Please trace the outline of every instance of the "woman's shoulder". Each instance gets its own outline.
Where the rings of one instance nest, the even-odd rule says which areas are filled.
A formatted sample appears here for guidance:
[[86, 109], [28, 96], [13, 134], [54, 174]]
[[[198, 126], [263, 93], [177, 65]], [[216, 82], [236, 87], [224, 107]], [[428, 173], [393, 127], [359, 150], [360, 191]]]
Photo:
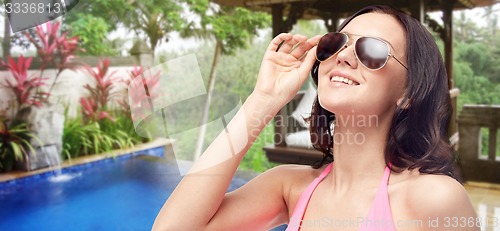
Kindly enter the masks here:
[[463, 212], [465, 214], [473, 214], [472, 205], [462, 184], [455, 179], [449, 176], [436, 174], [429, 174], [419, 173], [417, 169], [410, 171], [406, 170], [401, 173], [400, 183], [403, 185], [399, 190], [403, 191], [407, 202], [408, 207], [415, 215], [432, 217], [451, 216], [460, 215], [459, 213]]
[[284, 185], [294, 185], [308, 183], [312, 182], [314, 179], [320, 175], [327, 165], [324, 166], [318, 169], [315, 169], [308, 165], [288, 164], [284, 164], [275, 167], [267, 171], [266, 174], [272, 175], [275, 177], [280, 177], [283, 181]]
[[316, 178], [321, 174], [328, 165], [325, 165], [320, 168], [315, 169], [308, 165], [285, 164], [273, 168], [269, 170], [269, 174], [280, 177], [282, 181], [282, 187], [283, 198], [288, 208], [288, 212], [290, 215], [293, 211], [298, 200], [300, 196], [307, 187]]
[[411, 199], [418, 200], [416, 199], [420, 198], [420, 200], [437, 201], [441, 201], [441, 203], [446, 201], [455, 199], [459, 199], [467, 195], [465, 190], [461, 183], [455, 179], [449, 176], [440, 174], [430, 174], [420, 173], [415, 170], [408, 179], [408, 185], [407, 192]]

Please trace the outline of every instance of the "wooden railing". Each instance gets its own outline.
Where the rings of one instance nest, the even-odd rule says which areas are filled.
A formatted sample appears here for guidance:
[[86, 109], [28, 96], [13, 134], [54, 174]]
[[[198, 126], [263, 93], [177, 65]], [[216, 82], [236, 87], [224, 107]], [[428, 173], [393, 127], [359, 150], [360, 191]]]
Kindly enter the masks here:
[[[500, 158], [496, 156], [497, 138], [497, 133], [500, 126], [500, 106], [482, 105], [464, 105], [462, 110], [458, 119], [459, 138], [458, 151], [462, 167], [463, 175], [466, 181], [470, 180], [475, 181], [482, 181], [500, 183]], [[489, 132], [488, 149], [487, 155], [481, 155], [482, 151], [482, 137], [481, 128], [487, 128]]]

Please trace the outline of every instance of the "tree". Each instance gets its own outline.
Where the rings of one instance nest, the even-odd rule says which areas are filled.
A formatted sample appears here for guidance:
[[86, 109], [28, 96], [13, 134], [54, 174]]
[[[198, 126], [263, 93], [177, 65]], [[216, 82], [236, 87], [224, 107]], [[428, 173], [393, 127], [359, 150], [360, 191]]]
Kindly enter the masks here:
[[77, 25], [81, 15], [90, 15], [101, 18], [108, 26], [109, 31], [115, 30], [118, 25], [122, 25], [136, 33], [136, 35], [145, 35], [149, 41], [150, 47], [153, 51], [162, 40], [166, 41], [168, 32], [179, 30], [186, 24], [186, 20], [181, 15], [184, 9], [181, 4], [184, 2], [194, 2], [194, 0], [101, 0], [96, 0], [92, 1], [80, 1], [73, 11], [69, 13], [65, 20], [72, 27]]
[[107, 24], [109, 31], [115, 30], [119, 24], [123, 22], [123, 16], [129, 11], [133, 9], [131, 4], [129, 0], [94, 0], [90, 1], [79, 1], [77, 5], [71, 10], [65, 14], [64, 18], [64, 22], [70, 25], [74, 23], [79, 20], [82, 15], [91, 15], [97, 18], [103, 19]]
[[[205, 0], [193, 1], [189, 2], [196, 7], [192, 10], [198, 13], [201, 18], [201, 27], [197, 28], [192, 23], [188, 30], [181, 31], [183, 36], [195, 36], [201, 38], [205, 38], [210, 37], [215, 40], [215, 46], [212, 64], [210, 70], [208, 85], [208, 94], [202, 114], [201, 124], [206, 124], [208, 120], [209, 109], [216, 79], [216, 73], [220, 60], [221, 55], [233, 55], [239, 49], [246, 48], [248, 44], [257, 33], [258, 29], [269, 26], [270, 18], [267, 14], [257, 12], [252, 12], [246, 9], [237, 7], [220, 7], [217, 5], [207, 5], [210, 13], [206, 13], [202, 6]], [[201, 154], [206, 131], [204, 126], [202, 126], [198, 136], [195, 154], [195, 158], [198, 158]]]
[[477, 39], [479, 34], [480, 34], [479, 30], [477, 27], [476, 23], [466, 16], [465, 11], [461, 11], [459, 17], [454, 17], [454, 37], [457, 41], [462, 42], [470, 42]]
[[77, 20], [73, 22], [70, 26], [69, 35], [73, 36], [77, 36], [79, 39], [81, 49], [82, 47], [82, 52], [88, 55], [110, 55], [116, 53], [110, 47], [105, 44], [106, 37], [109, 31], [108, 24], [101, 18], [93, 16], [89, 14], [78, 14], [79, 16]]

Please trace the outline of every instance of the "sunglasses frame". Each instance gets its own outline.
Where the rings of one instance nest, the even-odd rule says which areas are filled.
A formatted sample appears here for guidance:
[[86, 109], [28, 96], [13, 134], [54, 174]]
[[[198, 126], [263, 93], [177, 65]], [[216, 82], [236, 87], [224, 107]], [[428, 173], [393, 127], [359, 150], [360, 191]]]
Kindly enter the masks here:
[[[407, 66], [405, 65], [391, 53], [391, 47], [388, 42], [387, 42], [382, 39], [376, 37], [366, 36], [359, 36], [359, 38], [355, 40], [353, 44], [352, 44], [354, 47], [353, 52], [355, 56], [356, 59], [358, 59], [362, 66], [369, 70], [376, 71], [382, 69], [387, 63], [390, 57], [394, 58], [394, 59], [406, 69], [408, 70]], [[362, 38], [368, 38], [377, 40], [384, 43], [388, 48], [388, 53], [386, 59], [384, 63], [381, 67], [375, 69], [367, 67], [359, 58], [356, 52], [356, 45], [357, 41]], [[326, 34], [319, 40], [323, 39], [323, 37], [333, 33], [334, 34], [342, 34], [340, 35], [347, 37], [346, 41], [341, 48], [329, 57], [322, 61], [317, 58], [318, 51], [315, 52], [315, 56], [317, 61], [321, 63], [328, 60], [339, 53], [340, 52], [348, 47], [349, 37], [349, 35], [345, 33], [341, 32], [330, 32]]]

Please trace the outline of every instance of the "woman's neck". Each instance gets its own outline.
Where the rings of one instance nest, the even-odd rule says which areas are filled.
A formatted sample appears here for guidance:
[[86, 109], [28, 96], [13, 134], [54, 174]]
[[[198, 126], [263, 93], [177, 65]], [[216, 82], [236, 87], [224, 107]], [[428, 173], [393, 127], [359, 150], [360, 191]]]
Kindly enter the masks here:
[[334, 141], [333, 149], [334, 163], [332, 170], [334, 177], [333, 181], [336, 190], [345, 191], [356, 185], [363, 184], [372, 184], [379, 181], [382, 176], [386, 165], [385, 160], [385, 150], [387, 142], [388, 133], [391, 122], [389, 117], [374, 115], [369, 116], [365, 115], [336, 115], [336, 118], [333, 137]]

